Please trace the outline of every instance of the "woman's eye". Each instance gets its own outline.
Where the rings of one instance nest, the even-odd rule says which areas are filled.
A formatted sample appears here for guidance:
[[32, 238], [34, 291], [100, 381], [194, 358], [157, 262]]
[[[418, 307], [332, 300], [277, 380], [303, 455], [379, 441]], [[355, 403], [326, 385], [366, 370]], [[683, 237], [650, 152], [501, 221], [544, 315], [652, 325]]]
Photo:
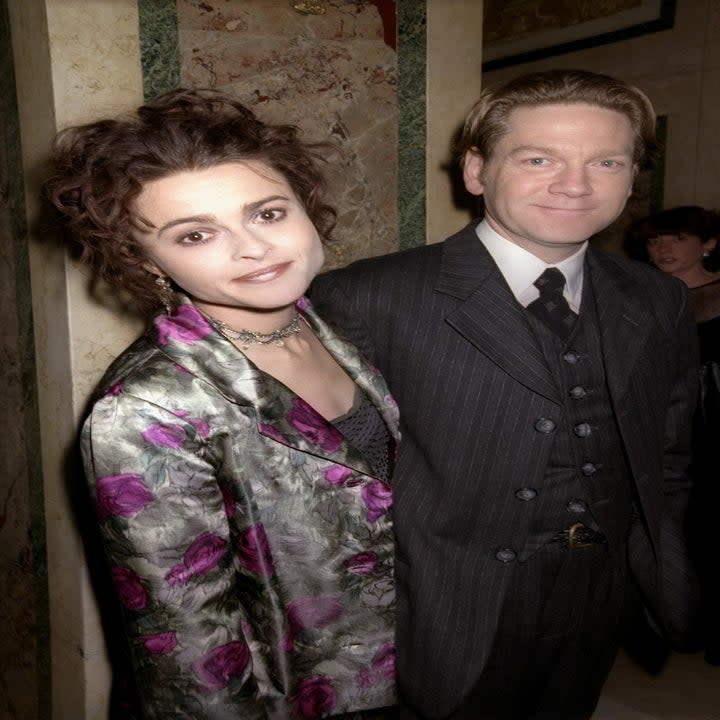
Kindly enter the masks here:
[[179, 239], [179, 243], [187, 245], [202, 244], [209, 240], [209, 233], [203, 231], [195, 230], [182, 235]]
[[261, 222], [269, 223], [281, 220], [286, 214], [284, 210], [279, 208], [268, 208], [259, 211], [256, 216], [256, 219]]

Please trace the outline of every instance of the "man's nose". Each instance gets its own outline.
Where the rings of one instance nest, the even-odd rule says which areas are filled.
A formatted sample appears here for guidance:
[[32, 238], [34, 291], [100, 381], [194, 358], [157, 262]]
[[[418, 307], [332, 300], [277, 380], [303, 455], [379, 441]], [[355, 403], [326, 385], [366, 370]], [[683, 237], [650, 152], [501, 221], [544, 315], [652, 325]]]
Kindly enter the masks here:
[[550, 191], [571, 196], [579, 196], [588, 194], [592, 192], [592, 188], [589, 179], [587, 168], [581, 165], [577, 165], [568, 164], [561, 169], [556, 175], [550, 186]]

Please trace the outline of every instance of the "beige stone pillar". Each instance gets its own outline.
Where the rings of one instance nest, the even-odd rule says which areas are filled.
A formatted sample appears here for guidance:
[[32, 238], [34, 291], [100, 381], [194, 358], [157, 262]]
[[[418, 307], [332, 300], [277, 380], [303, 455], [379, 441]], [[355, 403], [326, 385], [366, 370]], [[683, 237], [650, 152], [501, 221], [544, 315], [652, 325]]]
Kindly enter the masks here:
[[483, 14], [483, 0], [427, 0], [427, 146], [426, 150], [427, 216], [426, 232], [428, 243], [441, 240], [467, 223], [471, 218], [467, 212], [458, 210], [453, 204], [452, 191], [447, 171], [442, 168], [448, 162], [451, 137], [480, 93], [481, 84]]
[[[80, 417], [92, 387], [108, 363], [138, 333], [138, 324], [103, 309], [89, 297], [86, 278], [52, 239], [36, 232], [30, 241], [30, 262], [39, 394], [49, 582], [53, 716], [59, 720], [94, 720], [107, 717], [109, 671], [96, 606], [89, 583], [80, 534], [76, 525], [68, 487], [79, 484], [78, 477], [68, 477], [65, 464], [74, 442]], [[32, 229], [40, 218], [40, 184], [44, 175], [43, 164], [56, 130], [135, 107], [143, 101], [136, 0], [8, 0], [15, 65], [28, 221]]]

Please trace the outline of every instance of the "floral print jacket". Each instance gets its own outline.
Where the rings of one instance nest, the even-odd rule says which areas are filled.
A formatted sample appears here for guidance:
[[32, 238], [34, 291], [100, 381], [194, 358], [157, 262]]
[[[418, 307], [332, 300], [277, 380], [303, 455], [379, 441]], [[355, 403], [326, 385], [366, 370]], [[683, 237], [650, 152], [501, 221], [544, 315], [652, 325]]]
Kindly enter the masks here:
[[[393, 557], [389, 486], [377, 478], [359, 451], [297, 395], [258, 368], [214, 329], [186, 298], [172, 316], [158, 316], [147, 333], [126, 350], [109, 368], [82, 432], [81, 446], [114, 582], [122, 605], [144, 712], [147, 718], [238, 719], [316, 718], [393, 705], [395, 671]], [[303, 297], [297, 307], [327, 349], [376, 406], [396, 441], [398, 437], [397, 409], [381, 377], [350, 344], [332, 332]]]

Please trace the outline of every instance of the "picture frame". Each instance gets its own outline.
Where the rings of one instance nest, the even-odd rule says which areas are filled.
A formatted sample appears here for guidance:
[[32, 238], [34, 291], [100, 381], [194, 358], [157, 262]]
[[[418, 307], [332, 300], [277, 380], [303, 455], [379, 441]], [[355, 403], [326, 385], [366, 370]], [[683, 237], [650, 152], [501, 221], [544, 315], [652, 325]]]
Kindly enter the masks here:
[[615, 0], [611, 3], [601, 0], [577, 3], [566, 0], [485, 0], [485, 8], [482, 68], [484, 72], [617, 41], [672, 28], [675, 20], [676, 0]]

